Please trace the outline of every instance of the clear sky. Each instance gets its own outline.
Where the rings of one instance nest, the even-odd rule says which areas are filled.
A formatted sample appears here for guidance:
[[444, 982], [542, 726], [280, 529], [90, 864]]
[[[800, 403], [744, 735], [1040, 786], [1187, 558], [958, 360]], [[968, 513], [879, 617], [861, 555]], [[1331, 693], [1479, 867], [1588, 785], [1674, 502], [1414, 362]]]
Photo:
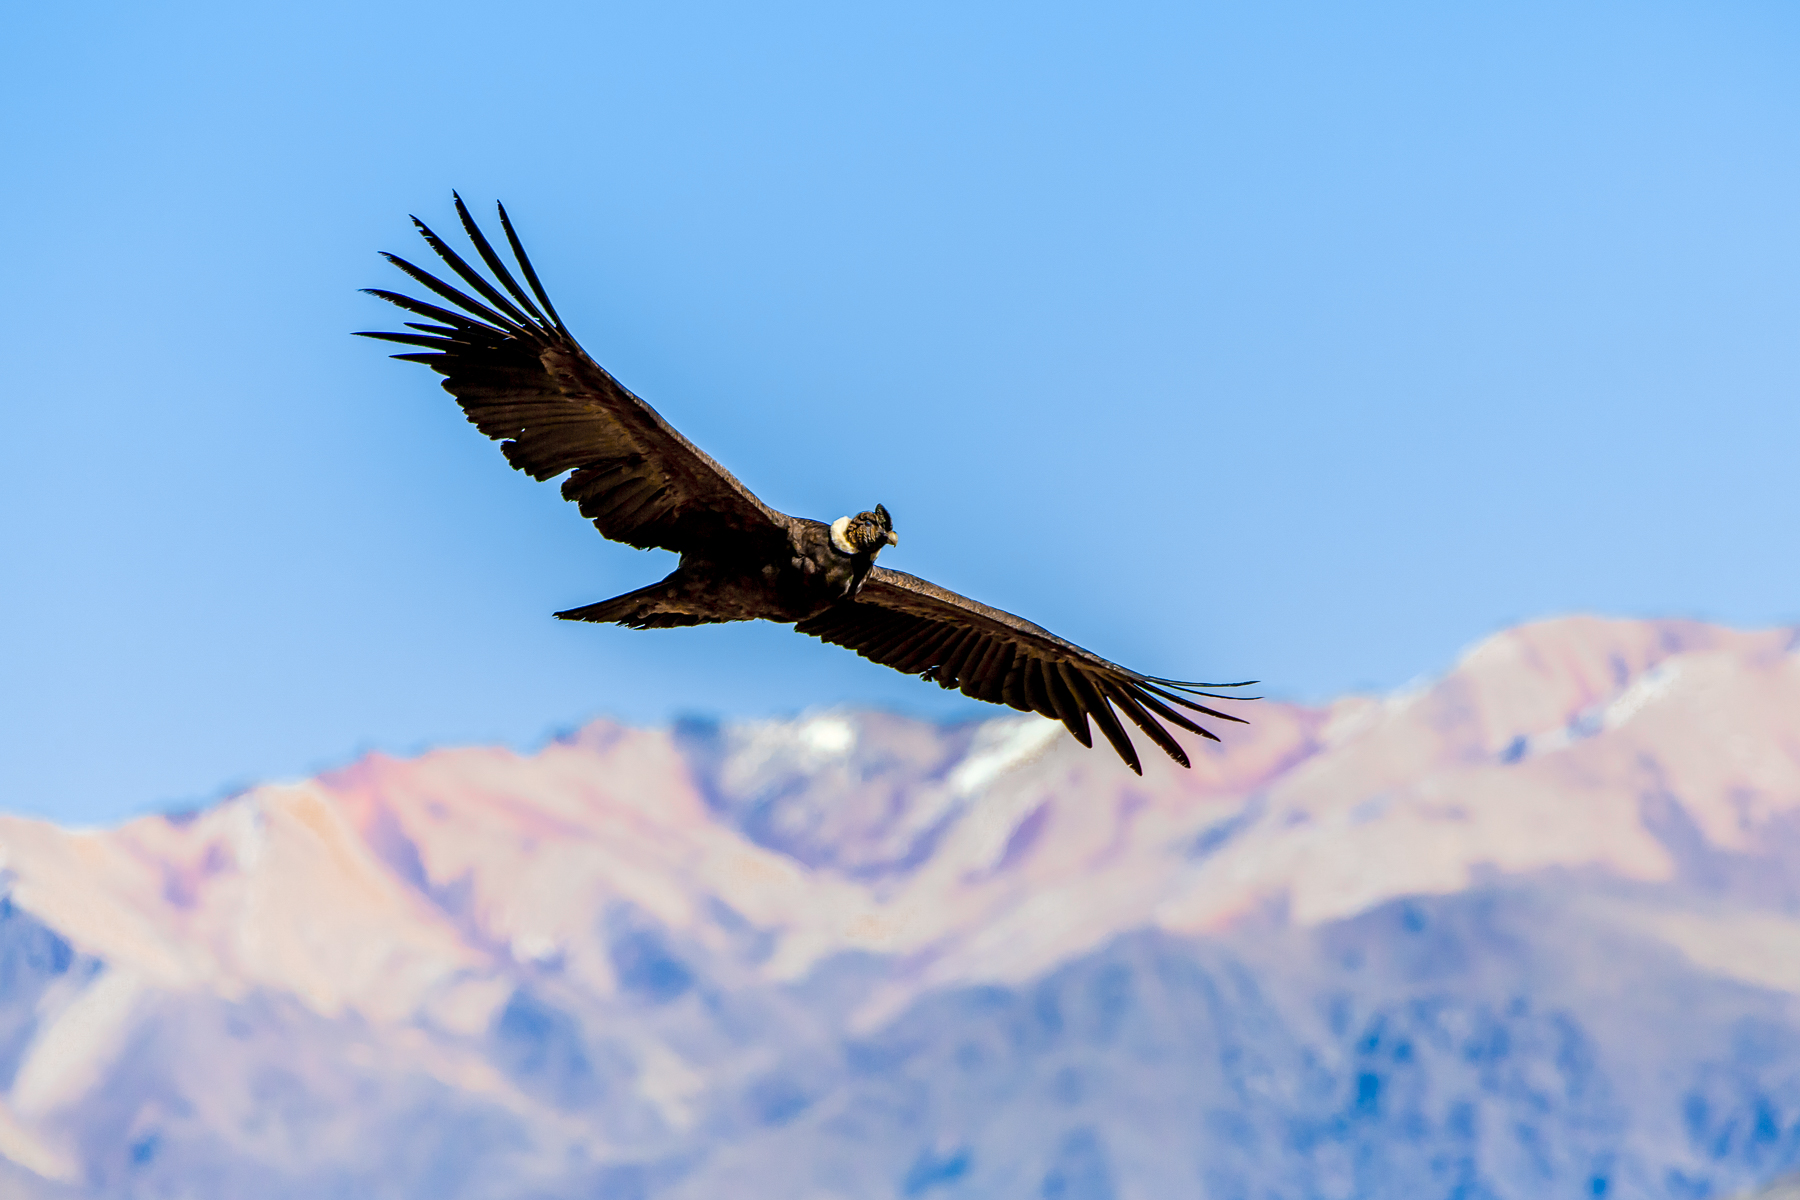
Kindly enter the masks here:
[[336, 764], [366, 749], [498, 740], [524, 746], [589, 717], [764, 716], [851, 702], [951, 718], [993, 711], [769, 625], [651, 633], [557, 623], [548, 614], [659, 579], [673, 559], [605, 543], [550, 487], [511, 472], [424, 371], [347, 334], [395, 319], [356, 288], [397, 284], [376, 250], [422, 255], [407, 213], [450, 227], [453, 186], [483, 210], [504, 198], [565, 318], [594, 355], [777, 508], [826, 519], [885, 502], [902, 538], [883, 561], [1017, 612], [1114, 659], [1166, 676], [1265, 679], [1270, 695], [1304, 700], [1403, 684], [1504, 624], [1571, 611], [1701, 617], [1749, 627], [1800, 619], [1800, 8], [1777, 3], [840, 4], [74, 3], [9, 7], [0, 36], [0, 214], [7, 240], [0, 308], [0, 807], [91, 823]]

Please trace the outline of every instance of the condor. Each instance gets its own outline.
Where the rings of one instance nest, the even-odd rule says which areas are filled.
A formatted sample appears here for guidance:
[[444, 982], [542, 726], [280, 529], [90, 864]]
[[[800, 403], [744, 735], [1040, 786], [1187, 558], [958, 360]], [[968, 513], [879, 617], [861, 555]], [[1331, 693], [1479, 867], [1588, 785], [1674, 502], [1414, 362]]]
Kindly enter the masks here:
[[470, 291], [465, 291], [391, 253], [385, 258], [455, 310], [383, 289], [369, 292], [423, 319], [404, 323], [411, 332], [367, 332], [360, 335], [419, 348], [395, 358], [423, 363], [439, 374], [471, 423], [500, 445], [510, 464], [541, 481], [570, 472], [561, 490], [606, 537], [635, 547], [666, 549], [680, 554], [678, 569], [656, 584], [555, 616], [645, 629], [761, 619], [783, 623], [871, 660], [976, 698], [1059, 720], [1083, 745], [1091, 747], [1090, 718], [1132, 771], [1142, 770], [1121, 715], [1184, 767], [1190, 759], [1164, 723], [1218, 741], [1216, 736], [1180, 710], [1241, 722], [1194, 699], [1230, 699], [1214, 690], [1249, 686], [1179, 682], [1140, 674], [1095, 655], [1022, 619], [875, 562], [898, 538], [885, 506], [826, 523], [774, 511], [585, 354], [559, 317], [501, 205], [498, 217], [524, 287], [455, 196], [456, 210], [487, 277], [414, 217], [423, 239]]

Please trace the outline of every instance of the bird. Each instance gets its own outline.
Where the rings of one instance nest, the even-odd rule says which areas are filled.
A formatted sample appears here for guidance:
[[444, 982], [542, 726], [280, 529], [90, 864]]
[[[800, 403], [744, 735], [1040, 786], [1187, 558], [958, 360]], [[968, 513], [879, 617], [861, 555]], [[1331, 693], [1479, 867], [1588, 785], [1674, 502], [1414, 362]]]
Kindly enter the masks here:
[[759, 619], [777, 622], [881, 664], [981, 700], [1059, 721], [1083, 746], [1093, 748], [1090, 718], [1124, 763], [1140, 776], [1144, 770], [1121, 716], [1183, 768], [1192, 762], [1168, 725], [1220, 742], [1189, 713], [1242, 724], [1244, 720], [1201, 702], [1252, 699], [1237, 691], [1255, 682], [1212, 684], [1153, 677], [1120, 666], [1021, 618], [878, 563], [880, 553], [899, 544], [892, 517], [884, 504], [828, 523], [775, 511], [584, 352], [556, 311], [502, 203], [497, 216], [518, 273], [517, 277], [453, 192], [454, 209], [486, 276], [415, 215], [412, 223], [462, 288], [395, 254], [382, 252], [387, 261], [448, 306], [386, 289], [363, 289], [422, 320], [403, 321], [406, 331], [361, 331], [362, 336], [411, 347], [390, 357], [429, 366], [477, 430], [496, 441], [510, 464], [541, 482], [565, 475], [560, 490], [606, 538], [642, 549], [659, 548], [679, 554], [677, 569], [657, 583], [605, 600], [553, 614], [560, 619], [654, 629]]

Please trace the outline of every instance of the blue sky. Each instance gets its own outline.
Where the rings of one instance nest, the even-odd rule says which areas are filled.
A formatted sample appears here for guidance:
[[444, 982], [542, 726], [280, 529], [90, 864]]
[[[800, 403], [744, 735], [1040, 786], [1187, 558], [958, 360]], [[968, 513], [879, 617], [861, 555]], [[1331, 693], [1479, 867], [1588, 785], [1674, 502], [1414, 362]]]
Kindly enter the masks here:
[[760, 716], [853, 702], [954, 719], [988, 710], [771, 626], [648, 633], [556, 623], [548, 614], [658, 579], [672, 560], [605, 543], [548, 487], [512, 473], [423, 371], [347, 334], [393, 319], [356, 288], [397, 282], [374, 252], [421, 253], [406, 214], [449, 226], [451, 187], [484, 209], [504, 198], [565, 317], [593, 354], [778, 508], [826, 519], [884, 501], [903, 538], [886, 561], [1033, 619], [1105, 655], [1162, 675], [1266, 679], [1271, 695], [1305, 700], [1402, 684], [1504, 624], [1571, 611], [1702, 617], [1747, 627], [1799, 620], [1800, 16], [1778, 3], [910, 5], [342, 4], [71, 4], [18, 8], [0, 39], [0, 212], [9, 240], [0, 321], [6, 435], [0, 444], [0, 806], [84, 823], [204, 800], [256, 779], [300, 775], [365, 751], [495, 739], [525, 745], [589, 717]]

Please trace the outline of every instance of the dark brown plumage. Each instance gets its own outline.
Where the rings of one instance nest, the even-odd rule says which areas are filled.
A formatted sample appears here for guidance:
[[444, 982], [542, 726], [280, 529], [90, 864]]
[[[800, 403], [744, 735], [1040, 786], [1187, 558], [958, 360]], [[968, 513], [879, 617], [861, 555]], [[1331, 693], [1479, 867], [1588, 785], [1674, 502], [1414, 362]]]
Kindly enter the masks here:
[[1179, 708], [1232, 722], [1242, 720], [1198, 703], [1195, 698], [1229, 699], [1209, 689], [1248, 686], [1180, 683], [1128, 671], [1022, 619], [874, 562], [880, 551], [898, 541], [884, 506], [828, 524], [775, 512], [587, 356], [557, 315], [502, 206], [499, 220], [524, 283], [523, 287], [456, 197], [455, 209], [490, 280], [415, 218], [424, 239], [473, 295], [392, 254], [384, 257], [455, 310], [388, 290], [370, 292], [425, 320], [405, 322], [411, 333], [369, 332], [361, 335], [419, 348], [393, 357], [429, 365], [475, 426], [500, 445], [510, 463], [541, 481], [569, 472], [561, 490], [606, 537], [640, 548], [664, 548], [681, 554], [678, 569], [654, 585], [556, 616], [649, 629], [758, 618], [777, 621], [878, 662], [979, 699], [1060, 720], [1083, 745], [1092, 746], [1089, 717], [1134, 772], [1142, 768], [1120, 714], [1184, 767], [1190, 759], [1165, 724], [1218, 740]]

